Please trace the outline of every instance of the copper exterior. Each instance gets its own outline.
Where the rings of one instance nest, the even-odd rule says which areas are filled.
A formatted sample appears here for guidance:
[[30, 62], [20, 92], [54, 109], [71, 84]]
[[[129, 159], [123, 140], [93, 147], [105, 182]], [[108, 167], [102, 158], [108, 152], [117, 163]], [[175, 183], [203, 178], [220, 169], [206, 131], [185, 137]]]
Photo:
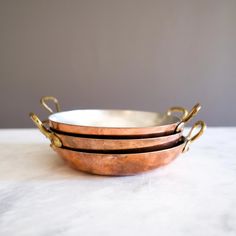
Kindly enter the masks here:
[[[114, 136], [131, 136], [142, 137], [150, 135], [167, 135], [175, 133], [175, 131], [180, 122], [178, 122], [168, 125], [152, 127], [136, 128], [118, 128], [94, 127], [84, 126], [72, 125], [56, 122], [49, 120], [49, 126], [54, 130], [75, 134], [81, 134], [98, 135], [103, 136], [101, 135]], [[183, 130], [183, 126], [182, 125], [181, 130]]]
[[91, 138], [72, 136], [61, 134], [54, 132], [55, 135], [59, 138], [62, 143], [63, 146], [66, 147], [77, 149], [98, 150], [120, 150], [141, 149], [155, 146], [156, 149], [162, 149], [171, 147], [178, 143], [182, 135], [182, 131], [175, 134], [165, 136], [150, 138], [127, 139], [117, 139]]
[[[129, 111], [132, 113], [130, 117], [132, 122], [137, 118], [143, 122], [137, 123], [133, 126], [129, 126], [129, 122], [124, 127], [122, 122], [116, 122], [117, 125], [109, 126], [110, 117], [104, 122], [104, 118], [100, 119], [103, 122], [96, 126], [87, 125], [88, 116], [84, 114], [82, 125], [78, 121], [81, 115], [71, 117], [72, 123], [67, 121], [67, 119], [59, 119], [55, 122], [49, 118], [49, 129], [46, 121], [42, 123], [35, 113], [30, 113], [30, 117], [34, 123], [39, 129], [51, 142], [51, 146], [69, 165], [78, 170], [94, 174], [103, 175], [118, 176], [133, 175], [151, 170], [169, 163], [175, 159], [180, 153], [188, 151], [190, 144], [202, 135], [206, 128], [205, 122], [200, 120], [195, 123], [186, 137], [182, 137], [182, 131], [185, 123], [197, 114], [201, 107], [200, 104], [196, 104], [189, 113], [184, 108], [176, 107], [170, 108], [167, 113], [168, 119], [172, 119], [173, 122], [158, 123], [154, 122], [148, 123], [145, 127], [143, 121], [150, 121], [146, 115], [141, 117], [134, 115], [133, 111]], [[53, 112], [44, 102], [48, 100], [53, 100], [57, 106], [56, 107], [58, 112], [60, 110], [57, 100], [53, 97], [44, 97], [41, 102], [48, 111]], [[181, 111], [183, 115], [181, 119], [170, 114], [177, 111]], [[103, 113], [105, 110], [95, 110], [99, 113]], [[90, 116], [96, 121], [96, 117]], [[106, 127], [102, 127], [104, 123]], [[158, 113], [153, 113], [158, 116]]]
[[85, 172], [99, 175], [122, 176], [129, 175], [133, 175], [151, 170], [167, 164], [174, 160], [183, 150], [186, 142], [182, 142], [182, 143], [176, 146], [171, 148], [158, 151], [147, 152], [130, 154], [106, 154], [90, 153], [74, 151], [53, 146], [52, 146], [55, 151], [72, 167], [78, 170]]

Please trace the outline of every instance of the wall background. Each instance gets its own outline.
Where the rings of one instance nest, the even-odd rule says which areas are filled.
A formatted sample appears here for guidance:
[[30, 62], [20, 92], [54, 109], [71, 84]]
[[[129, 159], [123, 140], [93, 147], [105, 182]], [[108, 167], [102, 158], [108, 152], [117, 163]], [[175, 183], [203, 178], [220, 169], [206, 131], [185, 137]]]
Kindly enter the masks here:
[[236, 1], [232, 0], [141, 0], [73, 0], [39, 0], [0, 0], [0, 127], [34, 127], [28, 116], [28, 111], [35, 111], [45, 119], [46, 113], [38, 106], [40, 97], [44, 95], [54, 95], [59, 99], [64, 110], [76, 108], [122, 108], [161, 111], [172, 105], [181, 105], [190, 107], [199, 100], [204, 105], [199, 118], [205, 119], [208, 125], [231, 126], [236, 124], [236, 91]]

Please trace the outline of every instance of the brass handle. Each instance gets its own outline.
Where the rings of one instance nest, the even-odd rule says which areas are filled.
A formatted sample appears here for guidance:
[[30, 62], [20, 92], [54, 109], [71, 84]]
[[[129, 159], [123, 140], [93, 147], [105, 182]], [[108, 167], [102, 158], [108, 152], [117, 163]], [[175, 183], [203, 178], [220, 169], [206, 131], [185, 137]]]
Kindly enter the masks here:
[[180, 132], [183, 128], [184, 124], [191, 120], [193, 117], [197, 115], [201, 108], [201, 106], [198, 102], [197, 104], [193, 106], [193, 108], [189, 111], [191, 112], [188, 112], [187, 116], [185, 116], [182, 120], [177, 126], [175, 132]]
[[189, 114], [185, 117], [184, 118], [182, 121], [185, 123], [187, 122], [195, 116], [196, 116], [196, 114], [200, 111], [201, 107], [200, 103], [196, 103], [198, 104], [194, 105], [190, 112], [187, 113]]
[[172, 107], [168, 109], [167, 114], [168, 116], [173, 115], [171, 114], [175, 112], [182, 113], [182, 117], [181, 115], [180, 120], [184, 120], [188, 115], [188, 112], [185, 108], [181, 107]]
[[46, 128], [36, 114], [35, 114], [31, 112], [29, 115], [32, 120], [37, 127], [38, 127], [42, 134], [43, 133], [49, 140], [50, 138], [51, 143], [57, 147], [61, 147], [62, 145], [62, 143], [60, 139], [51, 131]]
[[[206, 128], [206, 125], [204, 121], [200, 120], [198, 121], [194, 124], [186, 138], [185, 137], [186, 141], [185, 146], [184, 145], [183, 152], [185, 152], [189, 150], [189, 148], [190, 144], [200, 137], [204, 132]], [[197, 134], [196, 132], [195, 134], [196, 130], [198, 130]]]
[[40, 103], [44, 109], [45, 108], [49, 113], [53, 114], [51, 113], [55, 113], [53, 111], [53, 109], [52, 109], [48, 106], [46, 102], [49, 101], [53, 101], [55, 105], [56, 109], [56, 112], [60, 112], [61, 111], [60, 106], [58, 101], [55, 97], [51, 96], [45, 96], [40, 99]]

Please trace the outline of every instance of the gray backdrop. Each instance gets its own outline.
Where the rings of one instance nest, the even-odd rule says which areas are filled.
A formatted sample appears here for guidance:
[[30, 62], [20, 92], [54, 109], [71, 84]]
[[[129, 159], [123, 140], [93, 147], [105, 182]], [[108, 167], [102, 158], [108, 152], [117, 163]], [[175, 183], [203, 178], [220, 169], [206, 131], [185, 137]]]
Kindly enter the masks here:
[[58, 97], [64, 110], [76, 108], [124, 108], [157, 111], [163, 111], [168, 107], [174, 105], [182, 105], [190, 108], [195, 102], [200, 101], [204, 107], [199, 118], [205, 119], [208, 125], [216, 125], [225, 126], [236, 125], [236, 111], [235, 107], [236, 95], [236, 0], [230, 0], [162, 0], [86, 0], [82, 1], [58, 0], [53, 1], [47, 0], [34, 1], [18, 0], [0, 0], [0, 127], [34, 127], [28, 116], [28, 111], [36, 111], [43, 118], [47, 117], [40, 107], [38, 101], [42, 95], [53, 95]]

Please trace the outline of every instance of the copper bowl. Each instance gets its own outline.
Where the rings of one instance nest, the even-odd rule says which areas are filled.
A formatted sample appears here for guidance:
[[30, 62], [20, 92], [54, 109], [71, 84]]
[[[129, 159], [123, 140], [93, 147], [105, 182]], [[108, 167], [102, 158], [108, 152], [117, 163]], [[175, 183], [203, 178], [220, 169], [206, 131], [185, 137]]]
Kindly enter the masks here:
[[102, 136], [98, 136], [95, 138], [72, 136], [71, 135], [54, 132], [54, 136], [55, 135], [61, 140], [62, 146], [67, 147], [74, 149], [95, 150], [130, 150], [135, 149], [141, 151], [146, 148], [153, 147], [157, 149], [162, 149], [171, 147], [178, 143], [182, 136], [182, 131], [174, 134], [159, 137], [147, 138], [137, 138], [129, 139], [131, 138], [125, 139], [120, 138], [112, 139], [114, 138], [109, 139], [109, 138], [104, 139]]
[[[73, 134], [88, 135], [110, 136], [114, 137], [116, 136], [123, 137], [121, 136], [134, 137], [149, 137], [166, 135], [181, 131], [183, 128], [184, 124], [197, 114], [201, 107], [199, 103], [195, 105], [189, 113], [185, 108], [179, 107], [172, 107], [164, 114], [154, 112], [150, 112], [129, 110], [109, 110], [83, 109], [60, 112], [60, 107], [57, 99], [53, 97], [43, 97], [41, 100], [41, 105], [51, 113], [54, 111], [45, 103], [50, 100], [54, 102], [57, 109], [56, 113], [50, 115], [48, 118], [50, 128], [55, 131], [64, 132]], [[175, 112], [183, 113], [181, 117], [173, 116]]]
[[[174, 160], [179, 154], [188, 150], [190, 143], [197, 139], [204, 131], [206, 127], [205, 123], [202, 121], [197, 121], [194, 125], [189, 133], [187, 137], [182, 137], [182, 140], [178, 144], [173, 147], [166, 149], [155, 151], [146, 151], [134, 153], [99, 153], [94, 151], [86, 152], [79, 151], [70, 149], [59, 148], [52, 144], [52, 148], [65, 160], [66, 160], [69, 165], [78, 170], [93, 174], [102, 175], [118, 176], [133, 175], [151, 170], [167, 164]], [[195, 129], [199, 128], [200, 126], [200, 130], [194, 135]]]
[[182, 136], [182, 131], [171, 135], [149, 138], [119, 138], [113, 139], [115, 138], [104, 138], [104, 136], [95, 136], [90, 137], [86, 136], [81, 136], [74, 134], [60, 133], [62, 132], [54, 131], [50, 130], [45, 124], [43, 124], [35, 114], [31, 113], [31, 118], [34, 122], [45, 135], [51, 139], [55, 146], [60, 147], [62, 146], [74, 149], [91, 150], [103, 150], [101, 151], [108, 150], [131, 150], [135, 149], [137, 151], [141, 151], [147, 148], [155, 147], [156, 150], [161, 149], [168, 148], [173, 146], [178, 143]]

